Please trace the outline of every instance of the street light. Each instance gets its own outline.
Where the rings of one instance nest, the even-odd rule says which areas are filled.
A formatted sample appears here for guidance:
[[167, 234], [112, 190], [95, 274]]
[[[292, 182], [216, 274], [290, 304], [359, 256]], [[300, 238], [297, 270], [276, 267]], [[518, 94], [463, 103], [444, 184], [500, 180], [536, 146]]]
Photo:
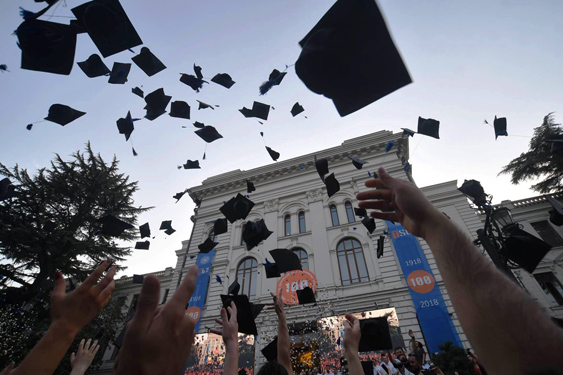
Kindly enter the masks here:
[[500, 207], [493, 210], [491, 216], [494, 221], [501, 225], [503, 231], [508, 232], [515, 227], [515, 224], [512, 215], [511, 211], [506, 207]]

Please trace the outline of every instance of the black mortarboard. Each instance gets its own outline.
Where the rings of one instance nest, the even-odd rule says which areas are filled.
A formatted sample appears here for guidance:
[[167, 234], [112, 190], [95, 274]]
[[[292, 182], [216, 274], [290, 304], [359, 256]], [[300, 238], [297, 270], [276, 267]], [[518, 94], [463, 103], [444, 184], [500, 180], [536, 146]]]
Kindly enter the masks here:
[[279, 273], [282, 273], [294, 270], [302, 270], [302, 268], [300, 260], [296, 253], [290, 250], [286, 249], [275, 249], [269, 251], [275, 262]]
[[262, 355], [265, 357], [268, 362], [273, 361], [277, 361], [277, 341], [278, 337], [276, 336], [270, 343], [261, 350]]
[[266, 147], [267, 151], [269, 154], [273, 161], [277, 161], [277, 160], [280, 156], [280, 154], [274, 150], [267, 146]]
[[171, 223], [173, 222], [170, 220], [165, 220], [164, 222], [163, 220], [159, 229], [160, 230], [165, 230], [172, 229]]
[[408, 136], [413, 137], [416, 132], [410, 129], [406, 128], [401, 128], [403, 131], [403, 135], [407, 135]]
[[190, 106], [184, 101], [175, 101], [171, 103], [171, 105], [170, 116], [179, 118], [190, 119]]
[[294, 117], [303, 112], [304, 110], [304, 109], [297, 101], [293, 106], [291, 110], [291, 113], [293, 117]]
[[72, 26], [34, 19], [30, 19], [21, 23], [16, 32], [19, 42], [19, 46], [22, 52], [21, 68], [23, 69], [67, 75], [71, 72], [73, 66], [76, 46], [76, 32]]
[[412, 82], [408, 72], [394, 44], [383, 17], [374, 0], [338, 0], [299, 44], [303, 49], [295, 65], [296, 73], [309, 89], [332, 99], [340, 115], [345, 116], [362, 108], [400, 88]]
[[279, 85], [287, 73], [285, 72], [280, 72], [279, 70], [275, 69], [270, 73], [268, 80], [268, 81], [264, 82], [259, 88], [260, 95], [264, 95], [265, 94], [275, 85]]
[[348, 157], [351, 161], [352, 159], [352, 163], [358, 170], [362, 169], [363, 165], [367, 163], [367, 162], [359, 158], [348, 155]]
[[357, 216], [363, 217], [367, 217], [368, 216], [367, 212], [365, 208], [358, 208], [354, 207], [354, 214]]
[[245, 368], [241, 368], [240, 371], [239, 369], [237, 374], [240, 375], [248, 375], [248, 373]]
[[198, 110], [210, 108], [214, 110], [214, 107], [211, 105], [201, 101], [197, 100], [195, 100], [200, 104], [198, 106]]
[[207, 82], [201, 79], [200, 79], [193, 75], [189, 74], [181, 73], [181, 76], [180, 81], [185, 84], [191, 87], [194, 91], [198, 92], [200, 91], [198, 90], [202, 88], [203, 83], [207, 83]]
[[305, 287], [305, 288], [301, 290], [297, 290], [298, 301], [300, 305], [301, 304], [315, 303], [316, 302], [315, 295], [313, 291], [310, 287]]
[[131, 134], [134, 130], [134, 125], [131, 116], [130, 111], [128, 111], [126, 118], [120, 118], [117, 122], [117, 126], [120, 134], [124, 134], [125, 136], [126, 141], [128, 140]]
[[139, 227], [141, 238], [150, 237], [151, 233], [149, 223], [147, 222]]
[[508, 136], [507, 129], [507, 122], [506, 118], [497, 118], [495, 115], [494, 123], [495, 139], [497, 139], [499, 135], [500, 136]]
[[315, 163], [315, 166], [320, 177], [323, 182], [324, 182], [325, 177], [329, 172], [328, 164], [328, 160], [325, 158], [317, 159], [315, 155], [314, 159]]
[[86, 113], [74, 109], [68, 106], [60, 104], [54, 104], [50, 107], [48, 115], [45, 119], [46, 120], [56, 123], [62, 126], [64, 126], [86, 114]]
[[231, 224], [240, 219], [246, 219], [246, 218], [254, 206], [256, 204], [250, 200], [239, 193], [237, 196], [232, 198], [219, 209]]
[[228, 226], [227, 219], [225, 218], [218, 218], [220, 219], [216, 219], [214, 223], [214, 234], [217, 236], [221, 234], [226, 233], [228, 230]]
[[163, 70], [167, 67], [151, 52], [148, 47], [142, 47], [139, 55], [132, 57], [132, 61], [142, 70], [150, 77]]
[[228, 294], [231, 295], [238, 295], [238, 294], [240, 290], [240, 284], [238, 283], [238, 279], [235, 279], [233, 283], [229, 286], [228, 290]]
[[242, 236], [244, 241], [246, 245], [247, 250], [250, 250], [256, 246], [261, 242], [267, 239], [274, 232], [269, 231], [263, 219], [255, 222], [250, 221], [245, 224], [244, 229]]
[[196, 121], [193, 123], [194, 127], [201, 129], [203, 129], [205, 126], [206, 125], [200, 122]]
[[143, 108], [147, 110], [146, 118], [152, 121], [158, 117], [166, 112], [166, 108], [172, 97], [165, 94], [163, 87], [156, 90], [146, 95], [145, 98], [146, 106]]
[[187, 191], [186, 189], [185, 191], [179, 192], [174, 195], [173, 198], [177, 200], [176, 203], [184, 196]]
[[15, 188], [14, 186], [9, 179], [10, 178], [5, 178], [1, 180], [0, 181], [0, 201], [2, 201], [10, 198], [14, 196]]
[[254, 185], [251, 181], [247, 179], [246, 181], [247, 187], [247, 193], [251, 193], [256, 190], [255, 186]]
[[361, 222], [366, 228], [371, 235], [376, 228], [376, 226], [375, 219], [370, 217], [364, 217]]
[[281, 275], [279, 271], [276, 263], [268, 263], [268, 262], [263, 266], [265, 266], [266, 276], [267, 278], [271, 278], [280, 277]]
[[203, 79], [202, 68], [194, 63], [193, 68], [196, 75], [198, 79]]
[[200, 169], [199, 161], [197, 160], [193, 161], [191, 160], [187, 160], [186, 164], [183, 164], [183, 168], [186, 169]]
[[378, 259], [383, 256], [384, 250], [384, 246], [385, 236], [380, 236], [377, 242], [377, 250], [376, 254]]
[[210, 143], [218, 139], [223, 138], [223, 136], [212, 126], [204, 126], [204, 127], [194, 132], [201, 138], [205, 141], [205, 142]]
[[104, 58], [139, 45], [143, 43], [118, 0], [94, 0], [71, 9], [80, 24], [85, 27], [90, 37], [101, 53]]
[[461, 187], [458, 188], [459, 191], [469, 197], [471, 197], [474, 203], [480, 205], [486, 203], [487, 197], [482, 186], [479, 181], [473, 180], [465, 180]]
[[221, 298], [224, 308], [230, 307], [231, 302], [234, 302], [237, 309], [238, 332], [242, 333], [247, 334], [257, 335], [257, 330], [255, 322], [252, 311], [252, 308], [247, 295], [242, 295], [233, 296], [227, 295], [221, 295]]
[[361, 363], [364, 375], [373, 375], [374, 373], [374, 369], [373, 362], [370, 360], [366, 361], [361, 361]]
[[165, 234], [169, 235], [173, 234], [176, 230], [172, 228], [168, 228], [170, 229], [165, 230]]
[[549, 211], [550, 215], [550, 222], [555, 225], [559, 226], [563, 225], [563, 204], [559, 201], [552, 197], [547, 196], [547, 199], [552, 206], [553, 208], [554, 209]]
[[132, 89], [132, 93], [136, 94], [137, 95], [142, 98], [144, 98], [144, 94], [143, 89], [142, 91], [139, 87], [135, 87]]
[[144, 278], [144, 276], [142, 275], [137, 275], [135, 274], [134, 273], [132, 282], [136, 284], [143, 284]]
[[505, 245], [500, 253], [519, 265], [531, 274], [543, 258], [551, 248], [549, 244], [529, 233], [515, 227], [512, 231], [510, 236], [505, 241]]
[[144, 250], [149, 250], [150, 245], [150, 241], [146, 240], [147, 241], [142, 241], [136, 242], [135, 249]]
[[334, 175], [334, 173], [330, 173], [332, 174], [326, 176], [324, 180], [325, 185], [327, 189], [327, 193], [329, 197], [330, 197], [336, 193], [340, 190], [340, 186], [338, 181], [337, 180]]
[[265, 304], [258, 304], [250, 303], [252, 312], [253, 318], [256, 319], [265, 306]]
[[198, 249], [199, 249], [201, 253], [208, 253], [216, 247], [219, 243], [214, 241], [210, 238], [207, 238], [204, 242], [199, 245], [198, 244]]
[[127, 78], [131, 68], [131, 64], [127, 63], [114, 62], [109, 78], [108, 83], [115, 84], [124, 84], [127, 82]]
[[425, 135], [439, 139], [439, 126], [440, 122], [436, 120], [432, 119], [425, 119], [419, 116], [418, 121], [418, 129], [417, 133]]
[[228, 89], [232, 87], [235, 83], [232, 79], [230, 75], [225, 73], [219, 73], [214, 76], [210, 81], [218, 84]]
[[387, 350], [392, 349], [392, 345], [388, 322], [386, 317], [381, 317], [379, 318], [373, 318], [360, 320], [360, 325], [361, 335], [358, 352], [363, 352], [381, 350]]
[[105, 235], [117, 237], [121, 235], [125, 230], [132, 229], [134, 228], [134, 226], [119, 219], [112, 215], [107, 215], [97, 220], [102, 224], [101, 233]]
[[239, 110], [246, 118], [251, 117], [259, 118], [263, 120], [267, 120], [268, 118], [269, 113], [270, 109], [270, 106], [266, 104], [254, 101], [252, 108], [253, 109], [249, 109], [245, 107], [244, 108]]
[[110, 74], [109, 68], [105, 65], [100, 56], [96, 54], [92, 54], [88, 59], [82, 62], [77, 63], [81, 69], [89, 78], [93, 78]]

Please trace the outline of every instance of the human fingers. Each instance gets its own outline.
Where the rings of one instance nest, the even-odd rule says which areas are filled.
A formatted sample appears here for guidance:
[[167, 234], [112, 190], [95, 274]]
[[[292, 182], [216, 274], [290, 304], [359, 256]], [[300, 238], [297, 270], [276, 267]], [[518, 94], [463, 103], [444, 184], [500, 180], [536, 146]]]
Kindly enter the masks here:
[[382, 167], [378, 168], [378, 173], [379, 179], [383, 185], [391, 189], [397, 188], [397, 187], [404, 183], [406, 182], [395, 178], [394, 178], [388, 174], [386, 170]]
[[160, 283], [157, 277], [153, 275], [147, 275], [144, 279], [141, 292], [138, 301], [135, 316], [131, 323], [131, 327], [137, 327], [142, 330], [146, 330], [150, 324], [154, 316], [154, 314], [158, 304], [160, 291]]
[[[75, 352], [72, 352], [70, 357], [71, 367], [75, 359]], [[0, 375], [3, 375], [3, 371], [1, 374], [0, 372]]]
[[174, 294], [169, 302], [164, 306], [169, 306], [173, 309], [180, 309], [184, 310], [186, 305], [191, 297], [195, 288], [196, 279], [197, 279], [198, 270], [198, 266], [192, 266], [188, 271], [186, 276]]
[[349, 321], [348, 320], [344, 320], [343, 323], [345, 330], [347, 329], [351, 329], [352, 327]]
[[390, 221], [395, 222], [401, 222], [401, 217], [398, 213], [394, 212], [384, 212], [372, 211], [370, 214], [371, 217], [378, 219]]
[[221, 330], [214, 329], [210, 329], [210, 333], [213, 333], [221, 336], [223, 335], [223, 331]]
[[101, 293], [113, 280], [113, 278], [116, 272], [116, 267], [112, 266], [103, 279], [93, 288], [96, 292]]
[[231, 315], [230, 311], [228, 315], [227, 310], [226, 308], [222, 308], [221, 310], [221, 314], [222, 322], [227, 322], [229, 321], [228, 317], [230, 313], [231, 318], [232, 317], [232, 313]]
[[52, 298], [55, 299], [59, 299], [65, 296], [66, 292], [66, 282], [63, 276], [58, 270], [55, 274], [54, 288], [52, 294]]
[[233, 302], [231, 302], [231, 307], [230, 307], [232, 311], [230, 311], [231, 317], [231, 321], [237, 321], [237, 311], [236, 304]]
[[219, 325], [223, 326], [223, 320], [221, 319], [216, 318], [214, 319], [216, 323], [221, 324]]
[[385, 210], [389, 210], [393, 208], [392, 204], [390, 200], [372, 200], [368, 201], [360, 201], [358, 205], [361, 208], [370, 209]]
[[77, 351], [78, 352], [80, 352], [84, 350], [85, 339], [82, 339], [79, 344]]
[[99, 295], [99, 299], [100, 301], [104, 301], [103, 305], [105, 306], [111, 297], [111, 295], [116, 286], [115, 280], [111, 280], [111, 282], [103, 289]]
[[98, 340], [95, 340], [92, 344], [89, 349], [89, 351], [93, 352], [95, 349], [98, 343]]
[[371, 188], [387, 188], [379, 178], [374, 178], [376, 179], [370, 179], [365, 181], [365, 186]]
[[375, 199], [384, 200], [391, 200], [392, 198], [392, 194], [391, 190], [385, 189], [375, 189], [377, 190], [372, 190], [361, 192], [357, 194], [356, 193], [356, 198], [361, 201], [366, 200], [371, 200]]
[[357, 322], [358, 320], [358, 318], [351, 314], [345, 314], [345, 316], [346, 320], [350, 322], [351, 325], [354, 325], [356, 320]]
[[88, 339], [84, 345], [80, 348], [82, 352], [87, 351], [91, 350], [90, 349], [91, 339]]
[[[97, 345], [96, 343], [96, 345], [93, 352], [93, 356], [94, 358], [100, 348], [100, 345]], [[96, 342], [97, 344], [97, 341]]]
[[88, 278], [86, 278], [78, 288], [84, 289], [88, 289], [95, 285], [109, 265], [111, 261], [107, 260], [106, 260], [92, 272]]

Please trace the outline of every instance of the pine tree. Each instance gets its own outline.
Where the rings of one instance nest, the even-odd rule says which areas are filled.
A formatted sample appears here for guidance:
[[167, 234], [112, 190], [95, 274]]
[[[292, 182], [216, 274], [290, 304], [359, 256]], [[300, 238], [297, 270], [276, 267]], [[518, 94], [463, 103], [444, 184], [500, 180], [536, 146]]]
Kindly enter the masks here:
[[472, 363], [464, 349], [455, 345], [450, 341], [445, 341], [444, 343], [438, 346], [440, 353], [436, 353], [432, 358], [432, 362], [446, 375], [454, 375], [456, 371], [460, 375], [474, 375], [475, 373]]

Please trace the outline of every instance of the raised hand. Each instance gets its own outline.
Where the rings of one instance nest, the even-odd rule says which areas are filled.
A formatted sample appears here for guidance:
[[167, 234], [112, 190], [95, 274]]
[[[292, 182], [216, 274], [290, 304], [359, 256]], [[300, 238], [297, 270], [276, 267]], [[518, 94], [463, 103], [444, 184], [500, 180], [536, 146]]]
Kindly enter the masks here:
[[238, 330], [237, 313], [237, 309], [235, 303], [231, 301], [231, 305], [226, 308], [221, 308], [221, 319], [215, 319], [216, 322], [222, 326], [222, 330], [211, 329], [210, 332], [215, 334], [222, 335], [223, 340], [227, 348], [232, 345], [237, 346], [238, 344]]
[[350, 314], [345, 315], [346, 321], [345, 319], [343, 323], [344, 327], [344, 344], [345, 350], [357, 355], [359, 347], [360, 337], [361, 339], [360, 323], [358, 319], [354, 316]]
[[284, 305], [282, 300], [280, 296], [278, 295], [276, 295], [272, 292], [270, 292], [271, 295], [273, 299], [273, 303], [277, 316], [284, 315]]
[[96, 339], [92, 344], [92, 340], [90, 338], [85, 344], [85, 339], [82, 339], [78, 347], [76, 355], [74, 351], [71, 355], [70, 359], [72, 370], [70, 375], [80, 375], [84, 374], [92, 362], [96, 355], [100, 347]]
[[13, 363], [10, 364], [0, 372], [0, 375], [11, 375], [11, 373], [14, 368], [15, 364]]

